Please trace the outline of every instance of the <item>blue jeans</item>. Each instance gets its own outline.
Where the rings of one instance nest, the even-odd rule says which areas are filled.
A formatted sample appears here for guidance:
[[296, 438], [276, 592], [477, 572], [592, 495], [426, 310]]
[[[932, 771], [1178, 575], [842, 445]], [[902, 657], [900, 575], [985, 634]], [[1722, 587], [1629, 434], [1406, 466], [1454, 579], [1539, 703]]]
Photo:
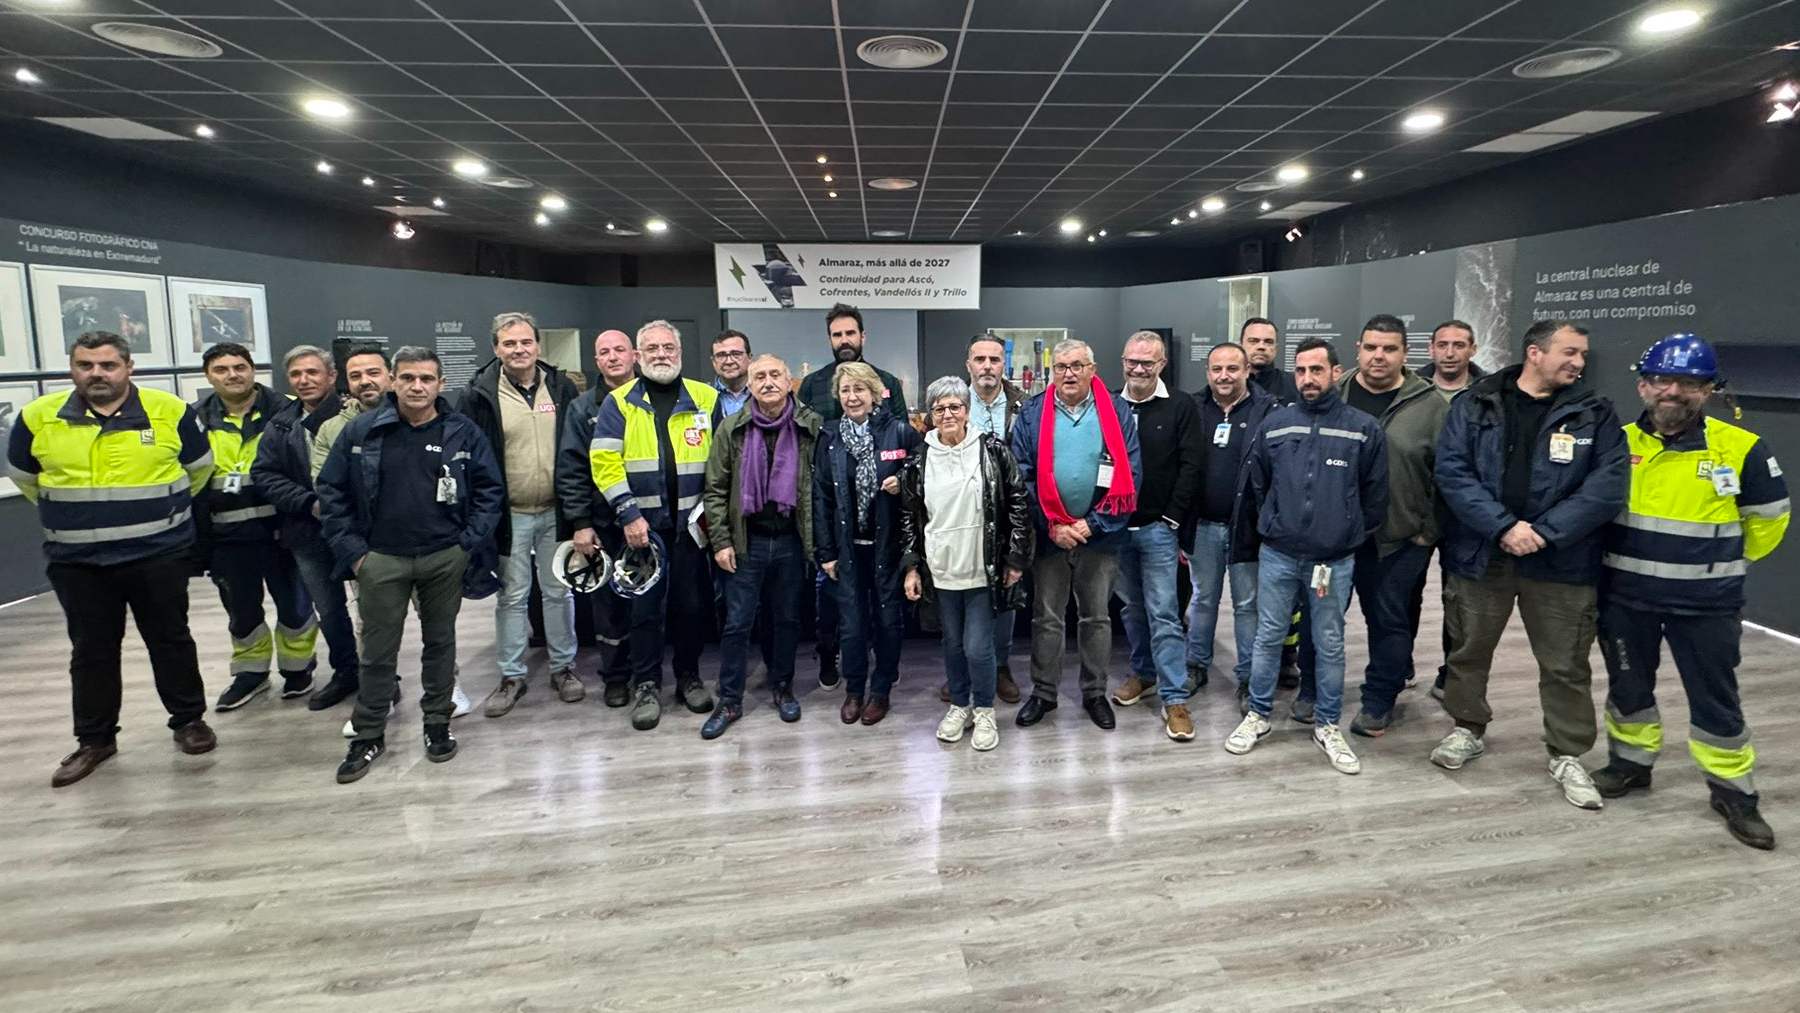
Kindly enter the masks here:
[[1016, 623], [1016, 610], [995, 611], [992, 623], [992, 649], [996, 665], [1007, 665], [1015, 635]]
[[[847, 573], [842, 559], [839, 563], [839, 580], [833, 582], [836, 597], [842, 677], [848, 696], [886, 699], [895, 680], [904, 628], [900, 573], [896, 567], [877, 568], [880, 546], [855, 544], [850, 547], [855, 554], [855, 564]], [[872, 644], [874, 652], [874, 668], [870, 668], [869, 651]]]
[[300, 576], [313, 603], [328, 650], [329, 663], [334, 676], [341, 675], [353, 681], [358, 678], [360, 668], [356, 632], [349, 613], [344, 582], [332, 578], [336, 562], [328, 546], [321, 540], [295, 543], [289, 547]]
[[1141, 676], [1154, 673], [1161, 701], [1166, 705], [1186, 703], [1185, 646], [1178, 599], [1178, 548], [1176, 531], [1160, 521], [1127, 530], [1118, 550], [1118, 579], [1116, 590], [1124, 605], [1122, 612], [1133, 671]]
[[1194, 549], [1189, 558], [1192, 594], [1187, 614], [1186, 660], [1189, 666], [1204, 671], [1210, 669], [1224, 581], [1228, 575], [1233, 613], [1234, 648], [1236, 656], [1234, 676], [1239, 684], [1247, 686], [1250, 676], [1257, 622], [1257, 595], [1258, 569], [1255, 563], [1230, 563], [1230, 525], [1222, 522], [1200, 522], [1196, 527]]
[[995, 617], [990, 589], [983, 587], [964, 591], [936, 590], [936, 598], [942, 630], [945, 664], [952, 703], [961, 707], [992, 708], [994, 704], [997, 671], [993, 647], [995, 636], [992, 627]]
[[[1266, 718], [1272, 713], [1283, 642], [1292, 617], [1291, 604], [1302, 589], [1310, 596], [1309, 618], [1315, 657], [1316, 702], [1315, 723], [1321, 727], [1336, 724], [1340, 718], [1345, 665], [1344, 617], [1353, 585], [1354, 555], [1332, 560], [1299, 560], [1264, 544], [1260, 550], [1258, 568], [1258, 623], [1251, 680], [1250, 710]], [[1322, 600], [1311, 590], [1312, 569], [1322, 563], [1330, 568], [1328, 591]]]
[[1369, 659], [1361, 692], [1361, 707], [1372, 715], [1384, 715], [1390, 713], [1411, 672], [1416, 615], [1413, 611], [1414, 593], [1425, 577], [1433, 549], [1408, 542], [1383, 557], [1372, 540], [1356, 553], [1354, 584], [1367, 628]]
[[495, 615], [497, 661], [503, 678], [524, 678], [528, 672], [524, 658], [530, 635], [526, 607], [534, 578], [533, 555], [536, 559], [535, 579], [542, 595], [545, 632], [551, 672], [573, 666], [576, 652], [573, 605], [568, 589], [554, 576], [553, 562], [558, 543], [558, 514], [554, 508], [536, 513], [510, 511], [511, 540], [508, 553], [499, 560], [502, 584]]
[[798, 639], [800, 598], [805, 588], [805, 559], [799, 535], [792, 532], [772, 538], [751, 532], [744, 553], [736, 559], [736, 573], [720, 573], [726, 580], [727, 606], [721, 641], [721, 666], [717, 688], [720, 704], [741, 705], [746, 678], [749, 644], [760, 615], [766, 612], [773, 641], [772, 655], [768, 659], [767, 683], [771, 690], [791, 687]]

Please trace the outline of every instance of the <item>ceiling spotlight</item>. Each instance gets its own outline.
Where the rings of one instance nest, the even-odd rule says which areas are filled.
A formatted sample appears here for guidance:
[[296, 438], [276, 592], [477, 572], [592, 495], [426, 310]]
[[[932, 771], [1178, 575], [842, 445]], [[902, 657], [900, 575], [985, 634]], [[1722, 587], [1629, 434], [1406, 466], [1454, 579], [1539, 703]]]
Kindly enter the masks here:
[[815, 160], [819, 165], [827, 164], [828, 160], [827, 156], [824, 154], [818, 154]]
[[1271, 210], [1272, 206], [1271, 202], [1265, 200], [1260, 202], [1259, 207], [1259, 211], [1267, 212]]
[[1768, 123], [1775, 123], [1791, 121], [1795, 119], [1797, 111], [1800, 111], [1800, 104], [1794, 105], [1785, 105], [1777, 103], [1766, 121]]
[[315, 168], [318, 173], [328, 175], [334, 171], [332, 164], [323, 160], [316, 162]]
[[1024, 229], [1017, 229], [1013, 234], [1013, 236], [1017, 237], [1026, 235]]
[[1059, 223], [1059, 230], [1066, 235], [1072, 235], [1081, 231], [1082, 224], [1078, 219], [1072, 218], [1066, 218]]
[[478, 160], [465, 158], [457, 160], [453, 163], [452, 169], [456, 174], [471, 178], [478, 178], [484, 176], [488, 170], [484, 163]]
[[669, 228], [668, 223], [664, 220], [657, 218], [646, 221], [645, 228], [652, 233], [665, 233]]
[[1309, 175], [1309, 171], [1305, 166], [1294, 164], [1281, 167], [1276, 174], [1276, 178], [1283, 183], [1295, 183], [1305, 180]]
[[1793, 102], [1800, 98], [1800, 90], [1791, 82], [1786, 82], [1778, 89], [1773, 97], [1775, 101], [1789, 103]]
[[614, 231], [615, 227], [614, 223], [608, 221], [605, 225], [605, 229], [608, 231]]
[[1173, 226], [1177, 226], [1180, 225], [1182, 220], [1178, 217], [1171, 217], [1169, 224]]
[[534, 222], [539, 226], [545, 226], [549, 224], [551, 220], [549, 215], [540, 211], [534, 217]]
[[876, 237], [885, 238], [903, 238], [906, 234], [904, 231], [895, 229], [879, 229], [873, 231], [871, 234]]
[[1702, 20], [1702, 15], [1699, 10], [1687, 7], [1673, 7], [1653, 12], [1640, 19], [1636, 27], [1640, 33], [1652, 35], [1662, 35], [1680, 32], [1692, 28]]
[[1104, 229], [1102, 229], [1097, 232], [1098, 236], [1103, 238], [1107, 236], [1107, 231]]
[[1216, 196], [1205, 198], [1201, 205], [1201, 209], [1210, 214], [1215, 214], [1224, 210], [1226, 205], [1224, 200]]
[[415, 230], [408, 222], [401, 220], [395, 222], [391, 227], [390, 231], [395, 238], [401, 240], [407, 240], [411, 238], [415, 235]]
[[828, 183], [834, 182], [834, 176], [830, 173], [824, 173], [821, 180]]
[[376, 181], [372, 177], [364, 176], [361, 180], [362, 185], [366, 187], [373, 187], [376, 185]]
[[41, 77], [28, 68], [20, 68], [16, 69], [13, 76], [15, 80], [22, 84], [33, 85], [42, 83]]
[[1291, 243], [1297, 241], [1303, 237], [1304, 233], [1301, 227], [1297, 224], [1291, 226], [1284, 234], [1285, 240]]
[[1359, 167], [1351, 172], [1350, 177], [1353, 181], [1361, 181], [1365, 178], [1366, 174], [1364, 170]]
[[1187, 210], [1187, 218], [1192, 219], [1196, 219], [1199, 213], [1197, 209], [1191, 208]]
[[1096, 236], [1093, 234], [1089, 234], [1086, 238], [1086, 242], [1092, 243], [1096, 242]]
[[213, 139], [216, 135], [216, 131], [208, 125], [204, 124], [200, 124], [195, 127], [193, 132], [197, 136], [203, 139]]
[[829, 199], [830, 198], [834, 199], [838, 197], [838, 192], [834, 190], [832, 191], [828, 191], [827, 195]]
[[442, 209], [447, 206], [445, 200], [440, 197], [434, 197], [431, 203], [434, 208]]
[[550, 211], [564, 211], [568, 207], [566, 199], [559, 195], [551, 194], [543, 197], [540, 201], [540, 207], [545, 210]]
[[351, 117], [351, 108], [347, 103], [337, 98], [322, 96], [315, 96], [302, 100], [301, 107], [307, 114], [320, 119], [333, 120], [342, 120]]
[[1414, 133], [1422, 133], [1436, 130], [1445, 123], [1446, 117], [1441, 111], [1426, 109], [1413, 112], [1406, 116], [1401, 125], [1406, 131]]

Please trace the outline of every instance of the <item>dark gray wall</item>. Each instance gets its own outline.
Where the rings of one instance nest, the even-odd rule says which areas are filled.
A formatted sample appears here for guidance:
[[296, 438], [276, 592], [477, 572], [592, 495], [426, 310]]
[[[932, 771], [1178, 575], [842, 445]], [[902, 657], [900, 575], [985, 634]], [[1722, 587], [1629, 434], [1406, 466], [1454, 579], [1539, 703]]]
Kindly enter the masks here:
[[1108, 384], [1122, 383], [1118, 361], [1125, 335], [1118, 333], [1120, 289], [1102, 288], [983, 288], [980, 310], [929, 310], [920, 312], [921, 353], [925, 382], [943, 375], [966, 375], [967, 339], [990, 328], [1069, 328], [1073, 337], [1089, 342]]

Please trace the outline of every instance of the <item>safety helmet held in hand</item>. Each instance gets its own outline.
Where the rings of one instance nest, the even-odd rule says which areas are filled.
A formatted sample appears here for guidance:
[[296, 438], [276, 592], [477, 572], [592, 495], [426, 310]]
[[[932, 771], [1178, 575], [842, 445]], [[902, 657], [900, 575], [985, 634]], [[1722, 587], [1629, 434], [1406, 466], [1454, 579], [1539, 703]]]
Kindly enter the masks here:
[[552, 571], [557, 581], [570, 590], [579, 593], [589, 593], [599, 590], [611, 576], [612, 562], [603, 549], [597, 547], [594, 555], [590, 557], [577, 550], [572, 541], [564, 541], [558, 545], [553, 558]]
[[667, 564], [667, 551], [659, 535], [652, 531], [648, 534], [649, 544], [642, 548], [633, 548], [627, 545], [613, 563], [611, 580], [609, 585], [613, 592], [623, 597], [637, 597], [645, 594], [655, 587], [662, 577]]
[[1704, 339], [1693, 333], [1675, 333], [1659, 340], [1648, 348], [1637, 363], [1636, 372], [1641, 376], [1661, 376], [1684, 377], [1716, 381], [1718, 377], [1717, 362], [1713, 349]]

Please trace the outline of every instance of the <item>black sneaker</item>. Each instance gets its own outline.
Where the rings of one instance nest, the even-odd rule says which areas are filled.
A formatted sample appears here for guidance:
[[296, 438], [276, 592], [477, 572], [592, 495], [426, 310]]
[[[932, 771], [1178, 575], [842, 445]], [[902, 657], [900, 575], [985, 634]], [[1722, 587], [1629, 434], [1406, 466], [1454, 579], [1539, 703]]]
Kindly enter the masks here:
[[1302, 674], [1297, 662], [1298, 654], [1298, 647], [1284, 647], [1281, 659], [1281, 665], [1278, 676], [1278, 688], [1285, 689], [1296, 688], [1300, 685]]
[[355, 740], [351, 742], [345, 760], [337, 769], [336, 778], [338, 783], [345, 784], [359, 780], [365, 775], [370, 767], [385, 751], [384, 738]]
[[257, 695], [270, 689], [270, 678], [267, 673], [247, 673], [236, 676], [230, 686], [219, 698], [215, 705], [215, 710], [222, 712], [241, 708]]
[[1207, 668], [1194, 664], [1189, 664], [1186, 669], [1187, 679], [1186, 690], [1189, 695], [1206, 686], [1209, 681], [1209, 674]]
[[348, 674], [335, 671], [329, 680], [308, 699], [308, 710], [319, 711], [329, 709], [344, 700], [355, 696], [359, 687], [359, 677], [355, 674]]
[[631, 700], [631, 686], [625, 682], [610, 682], [605, 684], [603, 694], [603, 699], [606, 706], [612, 708], [618, 708], [626, 706]]
[[1725, 818], [1728, 830], [1735, 839], [1748, 846], [1762, 850], [1773, 850], [1775, 846], [1775, 837], [1772, 829], [1758, 813], [1758, 797], [1735, 792], [1713, 790], [1711, 804], [1713, 809]]
[[428, 760], [439, 763], [448, 761], [455, 756], [458, 750], [458, 744], [451, 732], [449, 725], [445, 724], [429, 724], [424, 726], [424, 736], [426, 744], [426, 756]]
[[1236, 689], [1236, 698], [1241, 717], [1248, 715], [1250, 703], [1250, 688], [1248, 680], [1239, 680]]
[[307, 695], [311, 691], [314, 684], [313, 670], [309, 669], [299, 673], [283, 673], [283, 687], [280, 694], [281, 699], [292, 699]]
[[818, 680], [821, 687], [828, 689], [836, 688], [840, 684], [841, 678], [836, 651], [827, 656], [821, 656]]

